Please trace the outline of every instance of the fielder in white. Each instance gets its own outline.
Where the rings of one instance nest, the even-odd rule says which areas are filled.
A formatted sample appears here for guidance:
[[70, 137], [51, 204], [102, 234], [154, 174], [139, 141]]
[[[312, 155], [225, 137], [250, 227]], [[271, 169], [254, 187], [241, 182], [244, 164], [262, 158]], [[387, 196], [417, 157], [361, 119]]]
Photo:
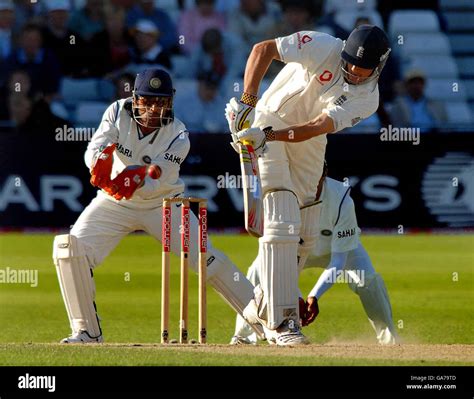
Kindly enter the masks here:
[[[226, 115], [232, 135], [234, 148], [245, 141], [251, 141], [259, 157], [264, 209], [264, 234], [259, 240], [260, 284], [255, 288], [254, 299], [244, 313], [250, 323], [260, 323], [265, 327], [268, 340], [279, 345], [303, 344], [308, 342], [301, 332], [298, 312], [297, 258], [298, 244], [301, 238], [308, 253], [318, 239], [311, 229], [318, 223], [320, 209], [312, 205], [322, 171], [326, 144], [326, 135], [354, 125], [375, 112], [379, 105], [378, 79], [390, 52], [388, 39], [382, 30], [372, 25], [361, 25], [353, 31], [346, 42], [324, 33], [305, 31], [259, 43], [254, 46], [247, 62], [244, 78], [244, 91], [240, 101], [233, 97], [227, 105]], [[259, 86], [273, 58], [287, 63], [258, 101], [257, 95]], [[304, 214], [299, 211], [306, 206]]]
[[[345, 186], [342, 182], [326, 177], [327, 172], [325, 167], [315, 199], [317, 203], [314, 207], [320, 208], [320, 217], [318, 223], [312, 226], [311, 231], [317, 238], [315, 245], [307, 253], [304, 242], [300, 242], [298, 265], [299, 273], [303, 268], [318, 267], [325, 269], [304, 302], [301, 297], [299, 309], [302, 325], [306, 326], [313, 322], [319, 313], [319, 302], [324, 293], [337, 281], [343, 280], [348, 282], [349, 286], [359, 297], [371, 324], [375, 331], [377, 340], [382, 345], [397, 344], [398, 338], [392, 319], [392, 312], [389, 297], [383, 279], [375, 270], [370, 259], [359, 238], [360, 234], [353, 201], [350, 195], [350, 187]], [[257, 344], [257, 337], [253, 330], [241, 316], [237, 316], [235, 333], [230, 344]], [[258, 271], [259, 262], [257, 259], [249, 270], [247, 276], [254, 285], [258, 285], [260, 281]], [[304, 214], [308, 208], [304, 208], [300, 211]]]
[[[69, 234], [55, 236], [53, 256], [64, 301], [72, 330], [71, 336], [62, 340], [63, 343], [78, 343], [103, 342], [103, 336], [94, 300], [95, 288], [92, 272], [126, 235], [137, 230], [144, 230], [161, 242], [162, 228], [162, 198], [183, 195], [184, 183], [179, 177], [180, 166], [187, 155], [190, 147], [188, 133], [183, 123], [174, 117], [172, 105], [174, 92], [170, 76], [163, 70], [151, 69], [137, 75], [134, 86], [133, 97], [115, 102], [105, 111], [101, 123], [88, 146], [85, 156], [85, 161], [91, 172], [91, 183], [101, 189], [77, 220]], [[209, 282], [237, 312], [241, 313], [253, 297], [253, 286], [224, 254], [214, 248], [209, 241], [208, 246], [207, 276]], [[190, 265], [197, 272], [198, 257], [197, 242], [197, 218], [191, 213]], [[180, 212], [173, 212], [171, 250], [177, 255], [180, 250]], [[155, 180], [146, 175], [149, 164], [157, 165], [159, 178]]]

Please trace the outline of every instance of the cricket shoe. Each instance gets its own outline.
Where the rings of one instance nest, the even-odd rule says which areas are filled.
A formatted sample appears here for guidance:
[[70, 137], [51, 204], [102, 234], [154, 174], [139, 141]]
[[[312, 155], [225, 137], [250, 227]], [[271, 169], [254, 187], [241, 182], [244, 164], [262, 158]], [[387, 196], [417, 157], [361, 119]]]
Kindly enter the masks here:
[[230, 345], [257, 345], [257, 342], [250, 339], [250, 337], [245, 337], [237, 335], [234, 335], [231, 340], [230, 343]]
[[103, 336], [101, 335], [97, 337], [91, 337], [86, 330], [82, 330], [78, 332], [71, 335], [71, 336], [60, 341], [60, 343], [68, 344], [85, 343], [101, 343], [105, 340], [103, 340]]
[[311, 342], [302, 334], [300, 324], [291, 319], [285, 321], [275, 330], [269, 330], [265, 327], [265, 334], [270, 345], [274, 345], [281, 346], [288, 346], [303, 345], [308, 344]]

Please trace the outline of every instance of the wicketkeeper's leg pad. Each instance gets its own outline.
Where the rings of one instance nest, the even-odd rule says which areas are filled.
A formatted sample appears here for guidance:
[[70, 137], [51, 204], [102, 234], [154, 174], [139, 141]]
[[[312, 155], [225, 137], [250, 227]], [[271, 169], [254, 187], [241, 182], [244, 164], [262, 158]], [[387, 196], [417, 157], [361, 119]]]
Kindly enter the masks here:
[[92, 275], [92, 270], [86, 258], [86, 249], [75, 236], [66, 234], [56, 236], [54, 240], [53, 257], [63, 298], [73, 334], [78, 333], [82, 330], [87, 332], [92, 339], [98, 337], [102, 334], [96, 310], [95, 301], [95, 286]]

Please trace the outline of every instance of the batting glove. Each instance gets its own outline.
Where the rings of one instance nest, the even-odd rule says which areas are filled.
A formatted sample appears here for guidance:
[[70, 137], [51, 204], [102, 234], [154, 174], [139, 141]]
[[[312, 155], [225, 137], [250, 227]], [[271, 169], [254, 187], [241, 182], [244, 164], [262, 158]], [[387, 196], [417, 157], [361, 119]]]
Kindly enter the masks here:
[[257, 97], [253, 95], [244, 92], [239, 102], [235, 96], [226, 104], [225, 114], [231, 133], [235, 134], [240, 131], [244, 129], [248, 128], [253, 124], [255, 117], [255, 108], [257, 101]]

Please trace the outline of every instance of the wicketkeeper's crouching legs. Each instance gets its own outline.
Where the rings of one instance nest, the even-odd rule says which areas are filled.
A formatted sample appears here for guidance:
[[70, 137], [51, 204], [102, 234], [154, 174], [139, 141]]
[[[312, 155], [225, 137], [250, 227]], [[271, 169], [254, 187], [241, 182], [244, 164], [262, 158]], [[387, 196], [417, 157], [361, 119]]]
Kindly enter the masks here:
[[378, 342], [383, 345], [388, 345], [397, 343], [399, 339], [393, 323], [391, 305], [387, 290], [382, 277], [374, 270], [369, 256], [363, 246], [359, 243], [359, 247], [351, 252], [348, 258], [346, 270], [351, 278], [349, 286], [359, 297], [371, 324], [375, 331]]
[[62, 343], [97, 342], [102, 342], [102, 334], [94, 300], [95, 298], [95, 285], [93, 279], [92, 269], [89, 265], [86, 255], [86, 249], [82, 243], [73, 235], [64, 234], [56, 236], [54, 242], [53, 257], [63, 298], [69, 319], [72, 332], [71, 337], [63, 339]]

